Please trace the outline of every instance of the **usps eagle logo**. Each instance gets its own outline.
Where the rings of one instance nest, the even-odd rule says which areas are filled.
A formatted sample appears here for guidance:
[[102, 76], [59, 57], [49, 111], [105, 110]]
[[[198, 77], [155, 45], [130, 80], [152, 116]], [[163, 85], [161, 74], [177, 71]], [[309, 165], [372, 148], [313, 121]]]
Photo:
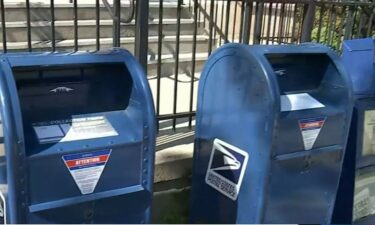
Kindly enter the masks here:
[[231, 199], [235, 201], [239, 193], [243, 177], [247, 166], [248, 158], [248, 154], [247, 152], [216, 138], [213, 143], [213, 146], [205, 179], [205, 182], [210, 186]]

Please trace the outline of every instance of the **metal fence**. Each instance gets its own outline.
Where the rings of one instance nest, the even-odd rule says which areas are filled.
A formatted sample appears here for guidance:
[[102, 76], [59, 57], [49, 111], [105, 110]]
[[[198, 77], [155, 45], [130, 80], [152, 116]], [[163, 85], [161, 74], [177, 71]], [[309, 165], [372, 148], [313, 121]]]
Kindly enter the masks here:
[[374, 36], [375, 32], [374, 27], [375, 1], [369, 0], [338, 0], [334, 1], [324, 0], [319, 1], [313, 0], [256, 0], [258, 1], [244, 0], [240, 1], [234, 0], [219, 1], [215, 0], [198, 0], [198, 20], [204, 16], [204, 21], [203, 25], [208, 29], [213, 39], [218, 37], [220, 45], [226, 42], [237, 42], [253, 44], [273, 44], [296, 43], [310, 41], [314, 41], [324, 43], [339, 48], [343, 40], [348, 39]]
[[[371, 0], [344, 0], [340, 1], [322, 0], [175, 0], [176, 5], [174, 13], [174, 24], [172, 35], [175, 41], [172, 46], [168, 46], [169, 51], [173, 56], [173, 65], [168, 74], [164, 72], [165, 62], [163, 58], [166, 40], [164, 27], [170, 26], [164, 21], [167, 9], [164, 4], [170, 4], [170, 0], [151, 1], [147, 0], [130, 1], [123, 6], [120, 0], [91, 0], [94, 5], [91, 11], [80, 14], [85, 8], [79, 7], [80, 1], [76, 0], [69, 0], [72, 4], [63, 12], [69, 16], [64, 17], [59, 2], [64, 1], [52, 0], [40, 7], [29, 2], [33, 0], [17, 1], [23, 6], [18, 13], [11, 14], [11, 7], [6, 0], [0, 0], [2, 52], [22, 49], [16, 46], [24, 45], [24, 51], [57, 51], [65, 39], [71, 39], [73, 51], [82, 50], [83, 39], [88, 38], [89, 33], [95, 41], [90, 50], [99, 50], [107, 48], [103, 43], [103, 38], [112, 38], [111, 45], [115, 47], [124, 46], [121, 41], [124, 37], [134, 37], [134, 42], [130, 47], [146, 70], [150, 62], [150, 56], [154, 56], [155, 75], [152, 79], [155, 83], [154, 95], [157, 114], [160, 121], [171, 120], [171, 127], [176, 128], [177, 120], [184, 120], [188, 126], [192, 126], [195, 112], [197, 81], [204, 61], [214, 49], [227, 42], [236, 42], [250, 44], [274, 44], [297, 43], [309, 41], [324, 43], [340, 51], [343, 40], [348, 39], [375, 36], [375, 2]], [[167, 101], [161, 93], [163, 88], [162, 79], [166, 76], [173, 80], [173, 86], [170, 94], [173, 98]], [[192, 39], [190, 47], [182, 43], [181, 39], [182, 35], [187, 33], [184, 21], [187, 17], [192, 21], [190, 29]], [[182, 94], [179, 88], [181, 84], [180, 78], [182, 73], [188, 77], [189, 90]], [[149, 5], [152, 1], [158, 8], [156, 18], [150, 18]], [[149, 37], [154, 37], [158, 44], [152, 52], [148, 43]], [[170, 102], [170, 112], [162, 112], [161, 108], [162, 102]], [[207, 36], [207, 41], [205, 45], [199, 44], [197, 38], [201, 34]], [[179, 101], [183, 101], [187, 106], [182, 112], [178, 107]], [[182, 54], [189, 55], [189, 61], [184, 61], [180, 58]], [[112, 29], [111, 35], [103, 37], [103, 32]], [[69, 30], [64, 30], [64, 25], [73, 28], [71, 35]], [[88, 17], [90, 21], [81, 21], [83, 17]], [[84, 27], [90, 22], [92, 26]], [[44, 48], [38, 47], [42, 43]]]
[[[223, 44], [230, 42], [236, 42], [248, 44], [278, 44], [297, 43], [314, 41], [326, 44], [340, 52], [342, 41], [348, 39], [375, 36], [375, 17], [375, 1], [331, 1], [299, 0], [259, 0], [255, 1], [249, 0], [189, 0], [189, 7], [194, 19], [194, 37], [197, 33], [197, 28], [203, 28], [208, 34], [209, 38], [206, 55], [210, 55], [213, 50]], [[187, 117], [191, 127], [194, 114], [193, 108], [194, 102], [193, 96], [196, 67], [196, 39], [192, 47], [192, 64], [190, 72], [191, 79], [190, 102], [190, 110], [186, 112], [176, 112], [178, 85], [178, 66], [179, 60], [178, 55], [178, 40], [180, 27], [178, 25], [176, 33], [177, 37], [176, 56], [174, 100], [173, 105], [175, 110], [169, 115], [159, 115], [159, 119], [173, 119], [172, 127], [175, 128], [177, 118]], [[157, 95], [157, 110], [159, 107], [160, 95]], [[180, 10], [182, 2], [180, 0], [178, 8]], [[158, 81], [161, 78], [159, 70]], [[159, 87], [157, 93], [161, 92]]]

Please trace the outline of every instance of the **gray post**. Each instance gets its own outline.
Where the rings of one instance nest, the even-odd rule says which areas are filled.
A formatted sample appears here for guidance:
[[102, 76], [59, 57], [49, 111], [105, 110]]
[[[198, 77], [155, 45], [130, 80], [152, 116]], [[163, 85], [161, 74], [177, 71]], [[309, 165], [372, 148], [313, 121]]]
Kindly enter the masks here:
[[135, 32], [135, 55], [138, 59], [139, 62], [147, 74], [147, 66], [148, 44], [148, 29], [149, 7], [149, 0], [138, 0], [137, 3], [136, 25]]
[[314, 21], [316, 7], [316, 3], [315, 0], [310, 0], [307, 6], [304, 6], [308, 8], [306, 10], [306, 8], [303, 22], [301, 38], [301, 42], [309, 42], [311, 41], [311, 37]]

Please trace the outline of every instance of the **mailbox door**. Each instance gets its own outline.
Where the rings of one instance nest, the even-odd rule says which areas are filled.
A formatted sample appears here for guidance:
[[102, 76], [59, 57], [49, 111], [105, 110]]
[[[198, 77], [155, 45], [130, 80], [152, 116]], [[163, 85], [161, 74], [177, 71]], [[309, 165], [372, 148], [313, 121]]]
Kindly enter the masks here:
[[[0, 88], [1, 114], [6, 132], [5, 136], [6, 170], [0, 167], [0, 181], [5, 180], [4, 184], [8, 186], [7, 211], [9, 215], [7, 222], [16, 223], [149, 223], [151, 216], [151, 206], [155, 135], [155, 115], [151, 96], [146, 77], [134, 58], [127, 51], [115, 50], [111, 53], [37, 54], [13, 55], [2, 55], [1, 65]], [[116, 135], [77, 139], [77, 134], [69, 140], [62, 141], [73, 128], [73, 119], [78, 115], [89, 118], [105, 117], [108, 123], [113, 124]], [[82, 188], [85, 184], [73, 169], [87, 172], [91, 166], [74, 167], [67, 161], [76, 159], [78, 155], [81, 162], [92, 163], [99, 172], [94, 180], [96, 186], [87, 193]], [[65, 133], [65, 136], [54, 135], [60, 139], [46, 140], [45, 135], [52, 135], [48, 132], [42, 132], [38, 136], [38, 130], [43, 130], [37, 122], [56, 121], [67, 117], [72, 126], [65, 132], [61, 124], [47, 125], [61, 130], [54, 130], [55, 134]], [[123, 75], [128, 78], [114, 83], [111, 78]], [[86, 160], [96, 154], [103, 162]], [[84, 67], [74, 71], [67, 69], [71, 65]], [[119, 66], [126, 67], [127, 71], [115, 69]], [[60, 67], [55, 72], [47, 71], [55, 67]], [[106, 124], [105, 119], [94, 123]], [[91, 126], [81, 127], [89, 132]], [[102, 127], [106, 133], [109, 126]], [[108, 64], [117, 64], [108, 68]], [[33, 70], [41, 70], [39, 74]], [[90, 65], [95, 68], [85, 68]]]

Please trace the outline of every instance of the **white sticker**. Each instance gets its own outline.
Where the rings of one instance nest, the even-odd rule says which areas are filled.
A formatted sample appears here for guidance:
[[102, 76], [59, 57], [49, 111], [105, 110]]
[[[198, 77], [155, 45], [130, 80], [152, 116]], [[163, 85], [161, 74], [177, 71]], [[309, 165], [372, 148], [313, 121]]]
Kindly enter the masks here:
[[41, 144], [49, 143], [81, 140], [106, 137], [113, 136], [117, 136], [118, 133], [104, 116], [93, 116], [95, 117], [90, 117], [74, 118], [70, 120], [66, 120], [52, 121], [32, 124], [38, 139]]
[[303, 140], [305, 150], [310, 150], [312, 149], [317, 138], [325, 122], [326, 117], [318, 117], [320, 118], [303, 119], [299, 120], [299, 125], [301, 132]]
[[244, 174], [247, 166], [248, 158], [248, 154], [247, 152], [225, 142], [218, 139], [214, 139], [213, 146], [205, 179], [206, 183], [224, 195], [235, 201], [239, 193]]
[[82, 194], [88, 194], [93, 193], [98, 182], [104, 169], [109, 158], [112, 150], [101, 150], [99, 151], [84, 153], [65, 155], [62, 158], [65, 163]]
[[364, 217], [371, 214], [371, 207], [370, 196], [370, 192], [368, 188], [366, 188], [359, 192], [360, 193], [355, 194], [354, 201], [354, 206], [353, 210], [354, 214], [354, 218], [356, 221], [356, 219]]
[[375, 171], [370, 172], [366, 173], [360, 175], [356, 177], [355, 189], [354, 202], [353, 213], [353, 217], [354, 221], [370, 215], [374, 215], [375, 213]]
[[280, 96], [281, 104], [281, 110], [282, 112], [287, 111], [292, 111], [308, 109], [319, 108], [325, 107], [325, 105], [324, 105], [307, 93], [301, 93], [299, 94], [294, 94], [282, 95]]
[[6, 203], [4, 194], [1, 191], [0, 193], [0, 224], [6, 224]]

